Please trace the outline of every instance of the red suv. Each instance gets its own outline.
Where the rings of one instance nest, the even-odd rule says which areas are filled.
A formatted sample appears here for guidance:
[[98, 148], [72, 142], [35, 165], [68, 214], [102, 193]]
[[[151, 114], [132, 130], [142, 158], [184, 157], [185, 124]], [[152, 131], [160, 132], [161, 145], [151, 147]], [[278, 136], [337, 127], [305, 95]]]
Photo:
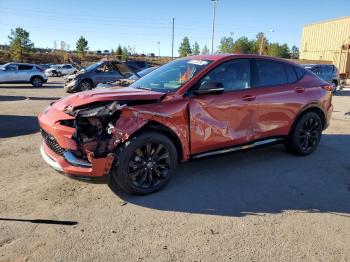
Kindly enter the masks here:
[[138, 194], [146, 194], [159, 190], [169, 181], [177, 164], [192, 159], [249, 148], [269, 143], [284, 142], [288, 150], [300, 155], [307, 155], [315, 150], [320, 141], [322, 131], [328, 126], [332, 111], [332, 87], [311, 72], [293, 63], [279, 59], [254, 55], [231, 55], [199, 56], [188, 57], [171, 62], [159, 68], [127, 87], [115, 87], [108, 89], [88, 91], [62, 98], [49, 106], [38, 118], [43, 138], [41, 153], [46, 162], [57, 170], [76, 177], [87, 178], [103, 177], [109, 175], [126, 192]]

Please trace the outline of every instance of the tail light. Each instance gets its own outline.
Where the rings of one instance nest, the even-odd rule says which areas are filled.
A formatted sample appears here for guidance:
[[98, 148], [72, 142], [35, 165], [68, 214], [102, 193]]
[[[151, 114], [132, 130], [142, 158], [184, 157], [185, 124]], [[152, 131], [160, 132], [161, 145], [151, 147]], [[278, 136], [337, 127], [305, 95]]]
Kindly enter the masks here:
[[323, 88], [323, 89], [327, 91], [333, 92], [334, 91], [334, 87], [331, 85], [326, 85], [321, 87]]

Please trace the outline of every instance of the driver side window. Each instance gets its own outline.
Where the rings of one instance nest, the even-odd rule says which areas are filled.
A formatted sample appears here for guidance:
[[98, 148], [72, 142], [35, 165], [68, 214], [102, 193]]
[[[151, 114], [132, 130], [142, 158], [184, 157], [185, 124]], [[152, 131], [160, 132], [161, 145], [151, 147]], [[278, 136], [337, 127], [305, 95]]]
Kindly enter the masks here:
[[13, 65], [8, 65], [6, 68], [7, 71], [17, 71], [17, 65], [15, 65], [11, 64]]
[[233, 60], [222, 64], [217, 67], [205, 76], [201, 81], [201, 86], [207, 82], [213, 82], [220, 83], [224, 86], [224, 91], [229, 91], [240, 90], [250, 88], [251, 85], [250, 80], [250, 63], [248, 59], [236, 59], [238, 60]]

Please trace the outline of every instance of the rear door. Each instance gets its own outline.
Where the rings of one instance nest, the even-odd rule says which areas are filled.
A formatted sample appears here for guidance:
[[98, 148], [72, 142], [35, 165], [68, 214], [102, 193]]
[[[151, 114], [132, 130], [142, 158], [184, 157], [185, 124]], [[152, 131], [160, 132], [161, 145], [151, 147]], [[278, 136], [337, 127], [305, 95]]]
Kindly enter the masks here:
[[31, 65], [27, 65], [19, 64], [18, 67], [18, 80], [20, 81], [29, 82], [32, 75], [33, 66]]
[[254, 140], [257, 140], [272, 137], [288, 135], [291, 126], [297, 114], [308, 102], [307, 90], [302, 85], [296, 72], [297, 68], [293, 65], [266, 59], [253, 59], [253, 88], [256, 94], [256, 100], [255, 102], [258, 108], [255, 122], [253, 127], [254, 131]]
[[198, 153], [245, 143], [249, 142], [252, 131], [252, 123], [255, 116], [254, 94], [250, 90], [251, 83], [250, 74], [250, 63], [248, 59], [236, 59], [224, 63], [218, 66], [210, 72], [197, 83], [197, 88], [207, 82], [218, 82], [224, 85], [224, 92], [220, 94], [194, 95], [190, 98], [189, 104], [190, 120], [190, 131], [191, 153], [196, 154]]

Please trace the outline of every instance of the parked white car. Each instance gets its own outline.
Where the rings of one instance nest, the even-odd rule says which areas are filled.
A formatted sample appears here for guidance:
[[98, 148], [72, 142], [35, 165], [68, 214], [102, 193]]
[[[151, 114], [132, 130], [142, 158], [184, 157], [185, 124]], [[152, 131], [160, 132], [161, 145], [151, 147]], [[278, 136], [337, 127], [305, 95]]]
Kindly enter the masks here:
[[48, 76], [59, 76], [66, 75], [78, 72], [79, 71], [77, 68], [70, 64], [62, 64], [60, 65], [55, 65], [51, 66], [51, 68], [45, 70], [45, 74]]
[[33, 64], [21, 63], [8, 63], [0, 66], [0, 83], [30, 83], [36, 87], [40, 87], [47, 81], [47, 77], [42, 69], [38, 66]]

